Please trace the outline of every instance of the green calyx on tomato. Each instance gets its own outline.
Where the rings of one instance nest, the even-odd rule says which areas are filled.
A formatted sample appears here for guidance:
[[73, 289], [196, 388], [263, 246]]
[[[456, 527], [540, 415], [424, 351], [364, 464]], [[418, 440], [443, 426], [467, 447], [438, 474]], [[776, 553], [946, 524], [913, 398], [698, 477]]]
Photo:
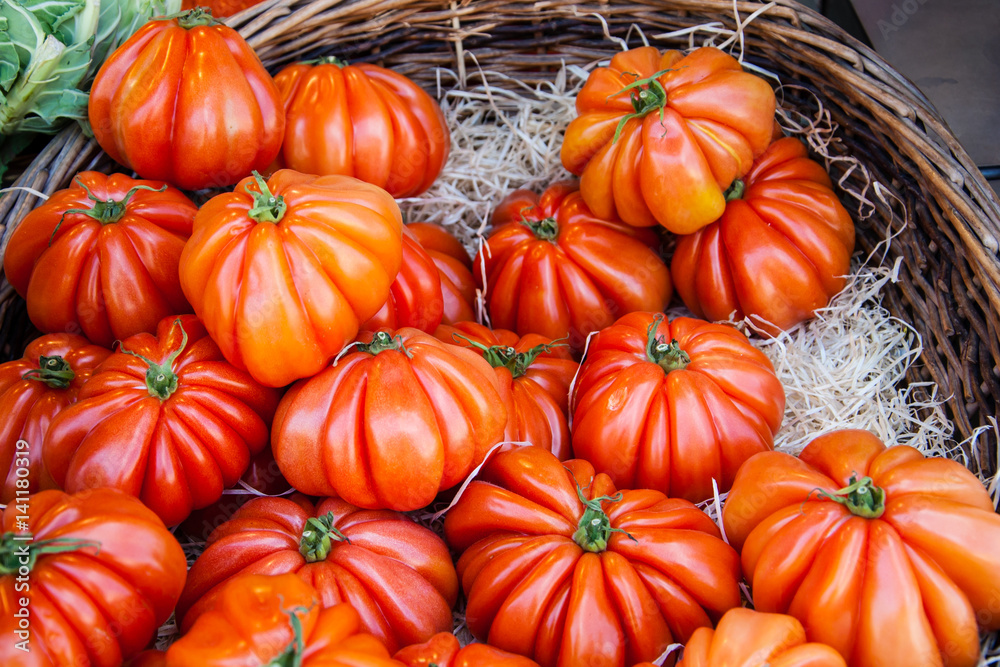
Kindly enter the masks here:
[[380, 331], [375, 333], [371, 342], [366, 344], [360, 342], [357, 346], [360, 351], [369, 353], [374, 356], [386, 351], [398, 351], [404, 353], [408, 358], [412, 358], [412, 353], [405, 347], [400, 336], [393, 337], [384, 331]]
[[54, 389], [67, 389], [75, 378], [75, 374], [69, 363], [59, 356], [39, 356], [39, 368], [28, 371], [22, 375], [22, 379], [39, 381]]
[[622, 529], [612, 527], [609, 518], [603, 509], [601, 503], [605, 501], [617, 502], [623, 498], [620, 491], [613, 496], [603, 496], [588, 500], [584, 495], [581, 488], [577, 486], [578, 497], [586, 508], [572, 537], [574, 541], [585, 551], [593, 553], [600, 553], [606, 550], [611, 534], [615, 532], [620, 532], [637, 542], [634, 537]]
[[512, 346], [488, 346], [470, 339], [460, 334], [454, 333], [453, 338], [464, 341], [473, 347], [483, 352], [484, 359], [494, 368], [504, 367], [510, 371], [513, 378], [518, 378], [526, 374], [529, 368], [540, 355], [548, 352], [555, 347], [564, 346], [563, 339], [558, 339], [549, 343], [540, 344], [520, 354]]
[[330, 512], [321, 517], [312, 517], [307, 520], [305, 528], [300, 539], [299, 552], [305, 559], [309, 563], [325, 560], [329, 555], [333, 547], [333, 542], [345, 542], [350, 544], [350, 539], [333, 525], [335, 520], [334, 515]]
[[125, 215], [129, 201], [137, 191], [142, 190], [156, 192], [165, 192], [168, 185], [164, 185], [158, 189], [143, 185], [137, 185], [130, 189], [121, 200], [108, 199], [104, 200], [97, 198], [82, 180], [76, 179], [75, 183], [85, 191], [89, 200], [94, 202], [93, 207], [88, 209], [68, 209], [63, 212], [58, 223], [50, 235], [49, 244], [50, 247], [66, 215], [73, 213], [89, 216], [103, 225], [116, 223]]
[[0, 537], [0, 576], [4, 576], [16, 574], [24, 574], [23, 568], [30, 572], [40, 556], [51, 554], [79, 551], [86, 548], [94, 548], [99, 552], [101, 546], [100, 542], [67, 538], [55, 538], [47, 540], [33, 541], [31, 535], [9, 532]]
[[742, 198], [745, 191], [745, 182], [740, 178], [734, 180], [728, 189], [724, 192], [725, 201], [727, 202]]
[[885, 493], [882, 488], [875, 486], [871, 477], [863, 477], [859, 480], [856, 475], [852, 475], [849, 480], [849, 485], [842, 489], [830, 492], [817, 489], [818, 496], [843, 505], [854, 515], [862, 518], [871, 519], [878, 519], [885, 512]]
[[[173, 363], [187, 345], [188, 339], [187, 331], [181, 327], [182, 339], [177, 349], [170, 353], [162, 364], [158, 364], [147, 358], [132, 351], [121, 348], [120, 351], [140, 359], [148, 365], [146, 376], [146, 385], [150, 395], [158, 398], [162, 401], [170, 397], [178, 387], [178, 379], [172, 368]], [[174, 324], [180, 327], [181, 323], [179, 319]]]
[[531, 221], [522, 217], [520, 222], [531, 230], [539, 240], [553, 242], [558, 238], [559, 232], [559, 227], [558, 223], [554, 218], [550, 217], [537, 221]]
[[661, 120], [667, 103], [667, 94], [662, 84], [658, 81], [659, 77], [671, 70], [667, 69], [657, 72], [649, 77], [642, 79], [638, 79], [623, 88], [618, 94], [628, 91], [635, 112], [626, 115], [620, 120], [616, 128], [612, 143], [616, 143], [626, 123], [633, 118], [641, 118], [655, 110], [660, 110]]
[[679, 346], [678, 341], [674, 340], [667, 344], [665, 338], [656, 336], [656, 330], [659, 324], [663, 319], [663, 315], [657, 314], [648, 329], [647, 334], [646, 356], [649, 360], [662, 368], [666, 374], [676, 370], [682, 370], [691, 362], [690, 356]]
[[217, 25], [222, 23], [212, 16], [211, 9], [204, 7], [195, 7], [195, 8], [175, 14], [165, 18], [176, 18], [179, 26], [187, 30], [197, 27]]
[[255, 169], [252, 173], [256, 182], [259, 191], [254, 191], [246, 187], [245, 191], [253, 197], [253, 205], [247, 215], [257, 223], [278, 223], [283, 217], [287, 209], [287, 205], [282, 196], [271, 193], [266, 182]]
[[336, 56], [325, 56], [323, 57], [311, 60], [303, 61], [298, 64], [311, 65], [315, 65], [330, 64], [335, 65], [340, 68], [346, 67], [349, 62]]
[[260, 667], [301, 667], [303, 663], [303, 656], [305, 652], [304, 631], [298, 613], [308, 613], [309, 609], [302, 607], [298, 607], [291, 610], [282, 609], [283, 613], [288, 615], [293, 634], [292, 642], [279, 654]]

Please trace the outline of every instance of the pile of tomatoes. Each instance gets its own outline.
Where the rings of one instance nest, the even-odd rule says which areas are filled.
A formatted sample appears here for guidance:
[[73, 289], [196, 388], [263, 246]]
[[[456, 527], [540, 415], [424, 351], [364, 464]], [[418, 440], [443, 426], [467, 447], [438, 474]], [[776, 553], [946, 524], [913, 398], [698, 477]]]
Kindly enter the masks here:
[[[541, 194], [517, 189], [495, 205], [491, 230], [474, 257], [443, 227], [403, 222], [395, 198], [419, 196], [437, 179], [450, 151], [449, 131], [437, 102], [398, 72], [328, 58], [291, 65], [272, 78], [237, 33], [198, 10], [148, 23], [106, 61], [92, 88], [89, 117], [102, 148], [140, 178], [85, 172], [22, 220], [5, 251], [4, 270], [42, 334], [19, 360], [0, 366], [0, 499], [5, 505], [0, 557], [0, 664], [9, 665], [163, 665], [645, 667], [682, 643], [682, 665], [976, 665], [980, 631], [1000, 629], [1000, 521], [981, 482], [959, 463], [884, 444], [863, 430], [818, 436], [798, 457], [772, 451], [784, 414], [785, 394], [770, 362], [729, 320], [749, 320], [757, 336], [773, 336], [809, 318], [846, 284], [855, 231], [824, 170], [797, 139], [779, 136], [771, 87], [719, 49], [624, 51], [593, 72], [576, 99], [578, 116], [566, 129], [561, 161], [580, 180], [554, 183]], [[262, 494], [232, 511], [219, 509], [223, 493], [240, 482]], [[447, 505], [441, 535], [403, 513]], [[181, 636], [164, 652], [146, 650], [172, 613]], [[463, 648], [451, 632], [459, 599], [475, 642]], [[719, 526], [695, 504], [728, 491]], [[206, 545], [192, 565], [170, 527]], [[663, 314], [675, 291], [694, 316], [670, 319]], [[183, 191], [226, 188], [198, 207]], [[755, 609], [742, 608], [744, 581]]]

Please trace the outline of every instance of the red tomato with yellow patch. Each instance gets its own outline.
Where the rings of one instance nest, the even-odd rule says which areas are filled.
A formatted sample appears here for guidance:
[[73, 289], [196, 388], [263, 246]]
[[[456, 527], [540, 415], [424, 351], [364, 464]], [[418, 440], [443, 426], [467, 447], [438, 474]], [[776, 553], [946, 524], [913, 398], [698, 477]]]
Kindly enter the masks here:
[[832, 191], [832, 183], [822, 166], [808, 158], [805, 145], [796, 138], [782, 138], [771, 145], [727, 198], [725, 211], [719, 220], [690, 235], [679, 237], [670, 268], [674, 284], [687, 307], [697, 316], [715, 321], [747, 318], [765, 332], [773, 336], [809, 318], [845, 286], [855, 242], [854, 222]]
[[338, 496], [357, 506], [407, 511], [427, 507], [441, 491], [459, 484], [483, 460], [488, 449], [502, 439], [507, 417], [492, 367], [472, 351], [440, 341], [414, 328], [363, 334], [355, 349], [315, 376], [297, 383], [283, 397], [272, 427], [272, 449], [283, 475], [297, 490], [311, 495]]
[[764, 79], [744, 71], [738, 60], [714, 47], [702, 47], [686, 55], [678, 51], [643, 47], [617, 53], [608, 66], [595, 69], [576, 98], [577, 118], [568, 125], [561, 151], [562, 164], [572, 173], [581, 176], [581, 191], [588, 206], [598, 217], [619, 219], [633, 226], [661, 225], [675, 234], [688, 234], [720, 218], [725, 208], [725, 194], [735, 180], [748, 172], [754, 159], [765, 151], [772, 137], [776, 104], [774, 92]]
[[182, 192], [162, 182], [136, 180], [122, 174], [80, 172], [70, 187], [54, 193], [46, 202], [29, 213], [16, 228], [4, 254], [4, 271], [13, 288], [27, 300], [29, 319], [42, 332], [80, 333], [99, 346], [110, 347], [114, 342], [142, 332], [152, 332], [163, 317], [192, 311], [179, 283], [178, 266], [182, 250], [191, 232], [197, 208]]
[[773, 437], [783, 420], [785, 393], [768, 358], [750, 344], [745, 335], [736, 329], [691, 318], [677, 318], [669, 322], [659, 313], [632, 313], [593, 337], [575, 385], [572, 401], [574, 455], [586, 459], [622, 487], [658, 489], [671, 496], [699, 502], [713, 496], [713, 479], [722, 493], [729, 489], [742, 463], [754, 454], [773, 449]]
[[757, 611], [792, 615], [802, 623], [808, 640], [833, 646], [850, 665], [900, 664], [922, 666], [971, 667], [979, 663], [979, 630], [1000, 630], [996, 602], [1000, 597], [1000, 519], [983, 484], [959, 462], [943, 458], [927, 458], [910, 446], [888, 447], [866, 430], [841, 430], [815, 438], [798, 457], [772, 451], [753, 456], [741, 469], [724, 506], [723, 519], [729, 540], [739, 550]]
[[267, 446], [269, 426], [280, 397], [276, 390], [257, 384], [249, 375], [226, 362], [198, 319], [191, 315], [161, 320], [156, 336], [141, 333], [122, 342], [118, 350], [106, 359], [81, 389], [76, 403], [60, 412], [52, 422], [46, 436], [43, 459], [47, 471], [57, 485], [72, 493], [98, 487], [112, 487], [139, 498], [169, 526], [182, 522], [195, 508], [205, 507], [221, 498], [223, 490], [236, 484], [254, 456]]
[[287, 116], [282, 153], [283, 163], [294, 170], [320, 175], [339, 175], [352, 176], [385, 189], [396, 198], [416, 196], [427, 190], [442, 170], [450, 150], [450, 137], [441, 108], [428, 94], [408, 78], [390, 70], [369, 64], [349, 65], [336, 58], [323, 58], [317, 61], [297, 63], [284, 68], [275, 78]]
[[436, 534], [399, 513], [385, 510], [363, 510], [337, 498], [324, 499], [315, 506], [301, 494], [286, 498], [257, 498], [248, 502], [208, 537], [206, 549], [193, 565], [176, 611], [182, 631], [191, 627], [205, 610], [212, 607], [229, 581], [243, 573], [277, 575], [293, 572], [316, 589], [321, 605], [328, 607], [347, 602], [358, 612], [362, 629], [378, 638], [390, 651], [421, 641], [452, 627], [452, 608], [458, 595], [458, 580], [446, 545]]
[[507, 424], [503, 439], [507, 441], [526, 441], [550, 451], [563, 461], [571, 456], [570, 437], [566, 416], [569, 387], [579, 366], [573, 359], [567, 346], [535, 334], [520, 337], [512, 331], [491, 329], [473, 322], [462, 322], [453, 326], [441, 325], [434, 334], [439, 340], [468, 348], [480, 354], [493, 367], [508, 416]]
[[23, 358], [0, 365], [0, 412], [4, 417], [0, 427], [0, 471], [4, 471], [0, 502], [7, 504], [15, 499], [19, 489], [22, 495], [53, 487], [53, 482], [44, 472], [42, 457], [45, 435], [52, 420], [59, 412], [76, 401], [81, 388], [96, 367], [111, 354], [111, 350], [90, 344], [85, 338], [71, 334], [49, 334], [37, 338], [27, 346]]
[[235, 30], [213, 19], [210, 13], [198, 8], [172, 17], [163, 17], [147, 22], [105, 61], [94, 80], [89, 97], [89, 121], [99, 145], [116, 161], [133, 169], [144, 178], [163, 180], [187, 190], [227, 186], [268, 167], [280, 150], [286, 120], [278, 89], [253, 50]]
[[698, 627], [709, 626], [726, 611], [740, 605], [738, 555], [722, 540], [717, 525], [692, 503], [649, 490], [617, 491], [611, 480], [580, 459], [562, 463], [550, 453], [536, 447], [517, 447], [493, 454], [445, 517], [445, 540], [459, 553], [458, 572], [467, 600], [466, 623], [476, 638], [500, 649], [531, 658], [544, 667], [579, 665], [620, 667], [658, 658], [672, 642], [685, 642]]
[[610, 325], [620, 316], [635, 311], [663, 309], [673, 293], [668, 270], [658, 253], [650, 246], [649, 232], [637, 231], [611, 219], [601, 219], [589, 211], [575, 183], [561, 182], [552, 185], [540, 196], [528, 190], [517, 190], [506, 197], [493, 213], [493, 229], [474, 261], [474, 276], [481, 288], [485, 279], [485, 297], [492, 326], [523, 334], [536, 333], [552, 339], [569, 337], [571, 349], [582, 350], [588, 334]]

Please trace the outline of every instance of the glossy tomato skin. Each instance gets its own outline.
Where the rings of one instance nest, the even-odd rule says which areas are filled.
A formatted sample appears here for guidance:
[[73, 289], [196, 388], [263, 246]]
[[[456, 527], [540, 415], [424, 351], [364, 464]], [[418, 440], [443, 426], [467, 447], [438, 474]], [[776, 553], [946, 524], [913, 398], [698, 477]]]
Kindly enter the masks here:
[[[116, 667], [145, 648], [172, 612], [186, 579], [186, 560], [180, 545], [155, 514], [132, 497], [111, 489], [95, 489], [72, 495], [50, 489], [27, 498], [28, 512], [19, 509], [24, 501], [9, 505], [3, 513], [3, 531], [6, 535], [31, 533], [31, 542], [10, 542], [13, 549], [27, 545], [39, 552], [26, 580], [19, 581], [18, 564], [12, 573], [0, 575], [0, 630], [12, 640], [0, 643], [0, 663], [7, 667], [62, 667], [66, 665], [85, 665], [89, 667]], [[15, 613], [27, 606], [30, 622], [29, 653], [14, 647], [18, 622]], [[69, 549], [61, 553], [45, 553], [43, 543], [56, 538]], [[12, 556], [15, 564], [21, 556]]]
[[763, 613], [744, 608], [737, 608], [729, 611], [722, 617], [717, 628], [698, 628], [684, 648], [683, 657], [677, 667], [727, 667], [731, 665], [770, 665], [774, 667], [846, 667], [845, 659], [831, 647], [821, 644], [807, 642], [805, 632], [800, 622], [788, 615]]
[[[621, 486], [656, 489], [697, 503], [713, 496], [713, 478], [723, 493], [730, 487], [741, 464], [753, 454], [773, 449], [773, 437], [782, 422], [785, 400], [784, 391], [769, 360], [736, 329], [691, 318], [678, 318], [668, 322], [661, 313], [632, 313], [593, 337], [577, 380], [572, 401], [574, 455], [587, 459]], [[653, 343], [669, 346], [672, 341], [689, 360], [670, 369], [670, 354], [663, 355], [662, 365], [649, 355], [650, 331], [656, 339]]]
[[209, 8], [213, 16], [217, 18], [222, 18], [230, 16], [259, 3], [262, 0], [182, 0], [181, 6], [182, 10], [189, 10], [199, 6]]
[[538, 667], [537, 663], [525, 657], [510, 653], [482, 643], [473, 643], [461, 648], [457, 638], [451, 632], [444, 632], [436, 635], [426, 642], [409, 646], [399, 651], [394, 655], [394, 659], [401, 662], [408, 667]]
[[610, 325], [617, 317], [634, 311], [663, 309], [670, 300], [672, 289], [668, 270], [657, 252], [651, 247], [648, 232], [637, 232], [611, 219], [601, 219], [590, 212], [573, 182], [560, 182], [552, 185], [540, 196], [525, 190], [514, 191], [498, 205], [493, 216], [494, 230], [484, 243], [490, 252], [479, 251], [474, 261], [474, 277], [483, 289], [492, 325], [522, 334], [536, 333], [552, 339], [568, 337], [571, 349], [582, 350], [588, 334]]
[[89, 99], [89, 119], [98, 143], [115, 161], [130, 167], [145, 178], [164, 180], [186, 190], [228, 186], [249, 175], [252, 170], [265, 170], [279, 152], [285, 125], [284, 110], [275, 84], [252, 49], [231, 27], [206, 20], [200, 10], [173, 18], [153, 20], [143, 26], [107, 59], [94, 80]]
[[[224, 489], [233, 486], [248, 467], [251, 457], [267, 446], [268, 428], [278, 402], [278, 392], [254, 382], [247, 373], [234, 368], [223, 359], [219, 349], [194, 315], [161, 320], [156, 336], [140, 334], [123, 341], [118, 351], [106, 359], [78, 394], [78, 402], [58, 414], [48, 430], [43, 457], [46, 468], [56, 484], [70, 492], [103, 486], [114, 487], [139, 498], [169, 526], [183, 521], [194, 508], [203, 507], [219, 499]], [[151, 392], [147, 377], [150, 365], [146, 360], [171, 368], [177, 385], [164, 398]]]
[[[363, 632], [357, 612], [348, 603], [325, 608], [320, 602], [320, 596], [309, 584], [292, 574], [272, 576], [249, 574], [232, 579], [220, 593], [211, 609], [207, 610], [187, 632], [166, 651], [166, 667], [225, 667], [236, 665], [281, 664], [271, 662], [287, 651], [298, 658], [294, 664], [304, 667], [403, 667], [392, 659], [389, 651], [374, 637]], [[299, 621], [301, 632], [296, 636], [291, 621], [293, 613]]]
[[439, 253], [453, 258], [458, 261], [468, 269], [472, 270], [472, 260], [464, 245], [443, 226], [431, 223], [411, 222], [407, 224], [407, 229], [415, 235], [425, 250], [431, 253]]
[[679, 238], [670, 266], [674, 285], [687, 306], [697, 316], [716, 321], [748, 317], [763, 331], [773, 336], [813, 316], [815, 310], [823, 307], [845, 286], [855, 242], [854, 222], [832, 191], [832, 183], [822, 166], [808, 158], [804, 143], [790, 136], [772, 144], [743, 179], [746, 188], [741, 198], [730, 200], [720, 219], [690, 235]]
[[[831, 645], [852, 665], [863, 667], [879, 664], [969, 666], [977, 664], [980, 649], [977, 625], [987, 631], [1000, 628], [1000, 619], [991, 606], [1000, 595], [1000, 520], [985, 489], [975, 476], [958, 462], [940, 458], [927, 458], [909, 446], [887, 447], [867, 431], [843, 430], [817, 437], [797, 457], [771, 452], [752, 457], [741, 470], [728, 497], [723, 516], [727, 535], [740, 554], [756, 610], [789, 614], [802, 622], [809, 640]], [[841, 492], [842, 503], [831, 501], [832, 494], [851, 485], [853, 480], [865, 486], [864, 491]], [[882, 510], [859, 515], [859, 503], [866, 500]]]
[[[315, 506], [301, 494], [286, 498], [256, 498], [247, 503], [208, 537], [206, 549], [190, 569], [188, 583], [177, 606], [177, 615], [182, 631], [191, 627], [205, 610], [212, 607], [228, 581], [242, 573], [277, 575], [293, 572], [316, 589], [322, 606], [329, 607], [347, 601], [359, 612], [363, 630], [375, 636], [392, 651], [409, 644], [422, 641], [452, 626], [452, 608], [458, 595], [458, 580], [446, 545], [436, 534], [396, 512], [384, 510], [361, 510], [340, 499], [324, 499]], [[306, 525], [310, 518], [324, 519], [344, 537], [330, 531], [331, 546], [311, 551], [310, 560], [300, 552], [306, 530], [317, 531], [316, 525]]]
[[[713, 47], [702, 47], [685, 56], [677, 51], [661, 52], [654, 47], [641, 47], [616, 54], [607, 67], [595, 68], [575, 100], [578, 117], [569, 124], [561, 151], [562, 164], [572, 173], [581, 176], [581, 190], [588, 207], [599, 217], [616, 218], [635, 226], [661, 225], [675, 234], [688, 234], [718, 219], [725, 208], [725, 190], [751, 168], [752, 161], [768, 147], [774, 127], [775, 95], [766, 80], [744, 71], [736, 59]], [[666, 101], [644, 107], [644, 100], [656, 97]], [[636, 102], [647, 112], [637, 117]], [[647, 81], [636, 88], [625, 89], [640, 80]]]
[[[445, 536], [451, 547], [461, 553], [457, 569], [468, 601], [466, 619], [473, 636], [496, 647], [531, 658], [544, 667], [583, 665], [623, 667], [657, 658], [673, 641], [685, 642], [696, 628], [709, 625], [727, 610], [740, 604], [738, 555], [721, 539], [717, 526], [692, 503], [647, 490], [623, 491], [619, 497], [611, 480], [580, 459], [561, 463], [550, 453], [536, 447], [519, 447], [493, 454], [445, 518]], [[595, 536], [586, 531], [592, 517], [605, 523]], [[599, 515], [584, 506], [580, 494], [600, 507]]]
[[493, 366], [508, 417], [503, 440], [515, 442], [528, 442], [552, 452], [562, 461], [571, 457], [570, 435], [566, 417], [569, 387], [579, 366], [572, 358], [569, 348], [564, 344], [554, 344], [550, 339], [532, 333], [522, 337], [508, 330], [493, 330], [473, 322], [461, 322], [452, 326], [442, 325], [433, 333], [439, 340], [468, 348], [484, 357]]
[[472, 260], [462, 243], [444, 228], [434, 223], [407, 223], [406, 229], [413, 234], [438, 268], [441, 284], [443, 303], [442, 324], [452, 324], [476, 319], [477, 287], [472, 271]]
[[441, 108], [425, 91], [403, 75], [371, 64], [347, 65], [335, 59], [324, 59], [315, 64], [299, 63], [288, 66], [276, 76], [275, 81], [282, 98], [287, 118], [282, 154], [284, 164], [293, 169], [311, 174], [352, 176], [385, 189], [396, 198], [415, 196], [427, 190], [443, 168], [450, 150], [450, 137]]
[[502, 439], [507, 417], [491, 366], [472, 351], [442, 342], [418, 330], [405, 328], [390, 332], [366, 333], [359, 339], [366, 347], [345, 355], [313, 378], [296, 383], [283, 398], [272, 427], [272, 448], [282, 473], [295, 488], [304, 493], [323, 496], [335, 495], [359, 507], [405, 511], [427, 507], [439, 492], [457, 485], [482, 461], [489, 448]]
[[375, 331], [382, 327], [391, 329], [410, 327], [429, 333], [433, 332], [442, 321], [444, 306], [441, 274], [432, 257], [424, 250], [416, 236], [405, 226], [402, 233], [402, 260], [399, 272], [391, 285], [388, 299], [378, 313], [362, 325], [362, 330]]
[[[0, 503], [8, 504], [16, 498], [19, 487], [23, 495], [53, 487], [53, 482], [44, 472], [42, 457], [45, 435], [54, 416], [76, 401], [78, 393], [95, 368], [112, 352], [108, 349], [93, 345], [81, 336], [63, 333], [44, 335], [29, 343], [22, 358], [0, 365], [0, 415], [4, 416], [0, 429], [0, 471], [5, 471], [3, 485], [0, 489]], [[20, 468], [28, 471], [26, 476], [18, 475]], [[19, 486], [17, 480], [26, 480]]]
[[162, 182], [136, 180], [122, 174], [80, 172], [70, 187], [53, 194], [46, 202], [29, 213], [16, 228], [4, 254], [4, 272], [16, 291], [27, 299], [29, 319], [41, 332], [78, 333], [104, 348], [135, 333], [153, 331], [159, 320], [168, 315], [192, 311], [181, 289], [177, 268], [182, 249], [191, 232], [197, 208], [184, 194]]
[[[397, 204], [385, 191], [344, 175], [317, 177], [281, 169], [266, 182], [253, 178], [244, 179], [232, 193], [216, 196], [200, 208], [191, 239], [180, 260], [180, 283], [202, 321], [230, 363], [246, 370], [259, 382], [276, 388], [316, 374], [358, 333], [360, 324], [376, 314], [385, 303], [401, 262], [402, 219]], [[270, 195], [281, 201], [280, 216], [254, 213], [255, 201], [266, 204]]]

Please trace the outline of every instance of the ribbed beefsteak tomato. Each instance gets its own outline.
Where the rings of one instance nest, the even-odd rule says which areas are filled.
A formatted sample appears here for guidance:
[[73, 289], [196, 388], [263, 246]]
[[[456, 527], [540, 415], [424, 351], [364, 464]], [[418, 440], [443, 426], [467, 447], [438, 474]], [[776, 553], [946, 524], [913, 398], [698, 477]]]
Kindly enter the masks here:
[[986, 490], [972, 473], [955, 460], [926, 457], [910, 446], [888, 447], [867, 431], [845, 430], [819, 436], [796, 457], [771, 451], [750, 458], [740, 471], [723, 509], [726, 534], [740, 553], [756, 610], [789, 614], [802, 622], [809, 640], [831, 645], [853, 666], [889, 665], [969, 667], [977, 665], [980, 649], [977, 626], [989, 631], [1000, 629], [1000, 520]]
[[766, 150], [772, 138], [776, 100], [770, 85], [762, 78], [744, 71], [736, 59], [714, 47], [702, 47], [685, 56], [677, 51], [643, 47], [616, 53], [608, 66], [595, 69], [576, 98], [577, 118], [568, 125], [561, 151], [562, 163], [570, 172], [581, 176], [581, 191], [588, 206], [598, 217], [617, 218], [636, 227], [660, 224], [676, 234], [688, 234], [718, 219], [725, 209], [725, 191], [751, 168], [752, 161]]
[[671, 263], [671, 274], [678, 293], [694, 314], [712, 320], [749, 318], [758, 327], [773, 336], [809, 318], [845, 286], [855, 242], [854, 222], [832, 191], [832, 183], [822, 166], [808, 158], [804, 144], [796, 138], [784, 138], [774, 142], [728, 196], [725, 211], [719, 220], [690, 235], [679, 238]]
[[579, 366], [572, 358], [568, 347], [536, 334], [528, 334], [522, 337], [508, 330], [491, 330], [474, 322], [463, 322], [452, 326], [442, 325], [434, 334], [440, 340], [469, 348], [481, 355], [493, 367], [508, 416], [504, 441], [526, 441], [553, 452], [561, 461], [570, 457], [570, 435], [566, 417], [569, 387]]
[[450, 545], [461, 553], [457, 569], [467, 598], [466, 621], [474, 637], [499, 648], [530, 657], [544, 667], [622, 667], [658, 657], [673, 641], [685, 642], [696, 628], [709, 625], [727, 610], [740, 605], [738, 555], [721, 539], [718, 527], [696, 505], [650, 490], [617, 491], [611, 480], [580, 459], [561, 463], [550, 453], [536, 447], [519, 447], [493, 454], [445, 517], [445, 536]]
[[510, 653], [482, 643], [472, 643], [462, 648], [455, 634], [445, 632], [436, 635], [426, 642], [409, 646], [396, 653], [393, 657], [408, 667], [538, 667], [537, 663], [525, 657]]
[[71, 334], [50, 334], [35, 339], [26, 348], [23, 358], [0, 365], [0, 413], [3, 417], [0, 427], [0, 471], [3, 475], [3, 484], [0, 488], [0, 503], [8, 504], [17, 497], [52, 487], [52, 482], [43, 471], [42, 452], [45, 435], [54, 416], [77, 400], [78, 393], [95, 368], [110, 354], [110, 350], [90, 344], [85, 338]]
[[624, 225], [594, 216], [584, 203], [576, 184], [569, 182], [559, 182], [551, 186], [540, 196], [528, 190], [518, 190], [509, 195], [497, 206], [492, 219], [494, 230], [474, 260], [474, 276], [481, 288], [485, 276], [486, 301], [493, 327], [513, 330], [520, 334], [535, 333], [554, 339], [568, 337], [572, 349], [582, 350], [587, 335], [611, 324], [617, 317], [634, 311], [663, 309], [672, 295], [669, 271], [656, 251], [649, 247], [648, 239]]
[[198, 7], [180, 15], [151, 20], [138, 30], [106, 60], [94, 80], [89, 99], [89, 120], [98, 143], [116, 161], [133, 169], [143, 177], [164, 180], [188, 190], [230, 185], [249, 175], [252, 170], [265, 170], [280, 150], [285, 124], [284, 111], [277, 88], [251, 47], [231, 28], [213, 19], [210, 13]]
[[624, 317], [592, 339], [572, 396], [574, 454], [593, 463], [597, 470], [608, 474], [620, 486], [652, 489], [697, 502], [713, 497], [713, 478], [724, 493], [729, 488], [741, 464], [752, 455], [773, 448], [773, 437], [782, 422], [785, 400], [784, 390], [768, 358], [749, 343], [745, 335], [731, 327], [683, 317], [668, 322], [661, 313], [634, 313]]
[[472, 272], [472, 260], [462, 243], [441, 226], [429, 223], [409, 223], [405, 226], [418, 240], [439, 270], [444, 305], [442, 315], [442, 324], [453, 324], [476, 319], [476, 305], [477, 293], [476, 282]]
[[16, 228], [4, 254], [4, 271], [13, 288], [27, 300], [29, 319], [42, 332], [81, 333], [92, 342], [105, 347], [139, 332], [152, 332], [159, 321], [168, 315], [192, 312], [178, 279], [178, 264], [182, 249], [191, 232], [197, 208], [182, 192], [161, 182], [135, 180], [122, 174], [107, 175], [96, 172], [80, 172], [70, 187], [53, 194], [46, 202], [29, 213]]
[[169, 647], [166, 654], [166, 667], [225, 667], [257, 665], [299, 667], [403, 667], [392, 659], [389, 651], [372, 635], [362, 633], [358, 614], [348, 603], [325, 608], [320, 602], [319, 593], [293, 573], [275, 576], [247, 575], [232, 579], [220, 593], [211, 609], [205, 612], [187, 633]]
[[60, 667], [80, 665], [91, 667], [116, 667], [145, 648], [170, 615], [185, 583], [187, 562], [181, 546], [156, 515], [136, 499], [111, 489], [95, 489], [72, 495], [50, 489], [8, 505], [3, 513], [3, 535], [0, 539], [0, 629], [6, 641], [0, 642], [0, 663], [7, 667]]
[[698, 628], [684, 647], [683, 657], [677, 667], [732, 667], [740, 664], [749, 667], [764, 665], [772, 667], [847, 667], [844, 659], [831, 647], [816, 643], [807, 643], [804, 629], [799, 621], [787, 615], [763, 613], [743, 608], [729, 610], [720, 620], [717, 628]]
[[58, 414], [47, 432], [43, 454], [46, 470], [58, 486], [72, 492], [95, 487], [114, 487], [139, 498], [169, 526], [183, 521], [194, 508], [203, 507], [219, 499], [223, 490], [237, 483], [252, 458], [268, 443], [268, 428], [278, 402], [278, 392], [253, 381], [247, 374], [224, 361], [218, 347], [193, 315], [163, 319], [157, 329], [157, 336], [139, 334], [123, 341], [118, 350], [104, 361], [80, 391], [77, 402]]
[[385, 303], [401, 262], [401, 215], [395, 201], [385, 191], [347, 176], [316, 177], [281, 169], [266, 182], [258, 176], [243, 180], [232, 193], [215, 196], [200, 209], [195, 221], [195, 230], [180, 259], [180, 283], [202, 321], [230, 363], [246, 370], [259, 382], [276, 388], [317, 373], [358, 333], [360, 324], [376, 314]]
[[393, 71], [370, 64], [349, 65], [334, 56], [312, 61], [293, 64], [280, 71], [275, 80], [283, 101], [287, 119], [282, 150], [283, 163], [293, 169], [311, 174], [352, 176], [383, 188], [397, 198], [416, 196], [427, 190], [441, 172], [450, 150], [450, 135], [442, 112], [437, 102], [411, 80]]
[[290, 498], [256, 498], [247, 503], [208, 537], [206, 549], [190, 569], [188, 582], [176, 609], [182, 629], [190, 628], [205, 609], [211, 608], [228, 580], [245, 573], [272, 575], [294, 573], [316, 588], [321, 605], [328, 607], [347, 601], [359, 612], [363, 630], [377, 637], [392, 651], [452, 628], [452, 608], [458, 595], [458, 580], [447, 547], [437, 535], [400, 514], [385, 510], [361, 510], [340, 499], [325, 499], [315, 506], [301, 495]]
[[357, 506], [409, 511], [430, 505], [439, 491], [459, 484], [483, 459], [488, 449], [502, 439], [507, 417], [492, 367], [474, 352], [442, 342], [413, 328], [364, 334], [357, 348], [312, 378], [298, 382], [283, 397], [272, 427], [272, 449], [283, 475], [297, 490], [311, 495], [338, 496]]
[[444, 304], [441, 274], [434, 260], [422, 247], [418, 239], [404, 226], [402, 234], [402, 260], [398, 274], [390, 287], [388, 300], [375, 315], [362, 325], [363, 330], [373, 331], [383, 328], [392, 329], [410, 327], [429, 333], [433, 332], [442, 321]]

